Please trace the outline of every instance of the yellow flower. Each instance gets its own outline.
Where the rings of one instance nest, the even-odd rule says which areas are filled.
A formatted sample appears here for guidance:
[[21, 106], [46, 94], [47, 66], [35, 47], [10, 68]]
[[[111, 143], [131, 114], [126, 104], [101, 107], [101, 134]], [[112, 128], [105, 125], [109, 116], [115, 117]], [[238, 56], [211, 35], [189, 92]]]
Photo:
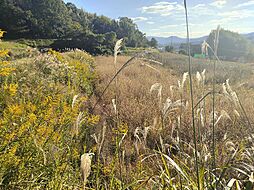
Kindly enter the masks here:
[[16, 115], [21, 115], [23, 111], [22, 112], [22, 107], [20, 105], [16, 104], [14, 105], [12, 105], [8, 106], [8, 109], [11, 114]]
[[118, 129], [118, 131], [122, 134], [127, 134], [128, 130], [128, 125], [126, 124], [121, 124]]
[[62, 62], [63, 60], [63, 56], [58, 52], [54, 50], [50, 49], [48, 52], [49, 55], [53, 55], [58, 61]]
[[18, 85], [16, 84], [9, 84], [11, 85], [6, 85], [4, 86], [4, 90], [9, 91], [7, 92], [11, 95], [9, 96], [14, 96], [16, 94]]
[[106, 166], [104, 166], [102, 171], [104, 174], [105, 175], [110, 175], [110, 174], [112, 170], [112, 166], [110, 165]]
[[16, 94], [18, 85], [16, 84], [10, 84], [9, 88], [9, 92], [11, 96], [14, 96]]
[[8, 76], [14, 71], [16, 70], [13, 68], [1, 68], [0, 71], [0, 76]]
[[28, 108], [26, 109], [32, 112], [35, 112], [36, 110], [36, 105], [35, 105], [30, 102], [29, 102], [26, 107]]
[[0, 57], [9, 57], [8, 52], [9, 54], [9, 50], [0, 50]]
[[27, 123], [22, 124], [18, 129], [17, 134], [18, 137], [22, 136], [22, 135], [26, 130], [27, 132], [27, 130], [29, 127], [30, 126], [29, 123], [25, 122]]
[[10, 62], [6, 61], [2, 61], [1, 63], [0, 61], [0, 65], [5, 66], [10, 64]]
[[0, 30], [0, 38], [2, 38], [4, 34], [5, 33], [7, 33], [1, 29]]
[[90, 124], [97, 124], [99, 122], [100, 118], [100, 116], [98, 115], [93, 116], [95, 115], [90, 116], [92, 117], [88, 117], [87, 122]]
[[34, 123], [37, 119], [37, 116], [33, 113], [32, 112], [29, 116], [29, 121], [30, 123]]

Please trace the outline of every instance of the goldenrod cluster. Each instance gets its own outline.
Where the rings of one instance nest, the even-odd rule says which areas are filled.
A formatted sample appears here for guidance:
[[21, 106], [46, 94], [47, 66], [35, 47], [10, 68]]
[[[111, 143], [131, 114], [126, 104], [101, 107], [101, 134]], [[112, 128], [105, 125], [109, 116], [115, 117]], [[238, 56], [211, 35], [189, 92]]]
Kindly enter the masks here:
[[[29, 186], [33, 188], [41, 187], [41, 183], [44, 184], [43, 189], [57, 189], [60, 177], [64, 181], [68, 181], [78, 186], [80, 182], [78, 177], [79, 171], [79, 159], [86, 141], [86, 131], [98, 123], [99, 116], [88, 114], [88, 107], [85, 106], [92, 89], [93, 82], [95, 75], [91, 69], [92, 59], [89, 63], [84, 60], [76, 59], [74, 52], [64, 56], [57, 52], [51, 50], [49, 55], [41, 55], [35, 58], [32, 62], [27, 61], [17, 64], [15, 69], [11, 67], [5, 67], [10, 65], [6, 58], [8, 57], [8, 51], [4, 50], [0, 50], [0, 78], [1, 82], [0, 87], [3, 92], [0, 96], [0, 179], [10, 189], [19, 189]], [[72, 133], [74, 128], [77, 127], [77, 122], [79, 115], [78, 130], [78, 135], [74, 136]], [[74, 95], [79, 95], [73, 104]], [[3, 34], [0, 29], [0, 37]], [[15, 76], [11, 73], [15, 70]], [[88, 56], [85, 52], [83, 56]], [[29, 180], [32, 184], [27, 184]]]

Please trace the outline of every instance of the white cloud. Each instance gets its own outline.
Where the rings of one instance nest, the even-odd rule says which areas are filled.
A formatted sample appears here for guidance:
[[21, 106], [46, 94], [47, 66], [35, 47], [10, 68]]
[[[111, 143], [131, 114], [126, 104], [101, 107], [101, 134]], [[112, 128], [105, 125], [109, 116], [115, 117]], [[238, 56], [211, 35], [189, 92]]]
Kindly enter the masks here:
[[240, 8], [254, 5], [254, 1], [252, 0], [250, 1], [249, 1], [242, 3], [238, 4], [235, 8]]
[[223, 8], [227, 2], [226, 0], [215, 0], [214, 2], [210, 3], [210, 5], [215, 7], [218, 8]]
[[158, 2], [150, 6], [145, 6], [141, 8], [142, 13], [155, 14], [159, 14], [161, 16], [167, 16], [171, 15], [176, 12], [183, 11], [184, 9], [184, 7], [176, 2], [168, 2], [162, 1], [164, 2]]
[[[189, 26], [192, 27], [196, 27], [205, 26], [203, 24], [189, 23]], [[186, 26], [186, 23], [182, 23], [181, 26]]]
[[254, 11], [252, 11], [247, 9], [243, 9], [241, 10], [236, 10], [225, 12], [219, 13], [218, 16], [220, 16], [224, 18], [227, 18], [232, 20], [236, 20], [246, 18], [253, 17]]
[[134, 21], [132, 22], [137, 22], [135, 23], [145, 21], [149, 19], [145, 17], [132, 17], [134, 18], [130, 18]]
[[203, 4], [198, 4], [194, 6], [193, 9], [196, 9], [203, 8], [207, 5]]
[[198, 4], [190, 8], [190, 16], [194, 16], [195, 14], [195, 16], [208, 15], [214, 15], [215, 13], [215, 11], [206, 5], [204, 4]]
[[209, 21], [209, 24], [212, 26], [222, 25], [230, 22], [231, 20], [232, 22], [232, 18], [221, 18], [217, 19], [213, 19]]
[[[251, 21], [254, 17], [254, 9], [251, 7], [254, 6], [254, 0], [210, 0], [209, 2], [205, 1], [198, 1], [201, 2], [188, 7], [189, 11], [190, 28], [191, 36], [196, 37], [208, 35], [212, 29], [215, 29], [219, 25], [226, 29], [243, 33], [252, 32], [254, 31]], [[186, 36], [185, 27], [185, 20], [183, 6], [180, 2], [173, 2], [174, 0], [160, 0], [162, 1], [153, 4], [147, 5], [139, 9], [145, 15], [141, 15], [148, 18], [148, 20], [144, 22], [146, 26], [142, 25], [147, 34], [151, 36], [162, 36], [166, 37], [174, 35], [177, 36]], [[167, 18], [163, 18], [163, 16], [168, 16], [170, 17], [169, 21]], [[156, 24], [157, 28], [153, 28], [155, 25]], [[150, 15], [153, 18], [149, 18]]]
[[185, 37], [186, 36], [186, 32], [185, 31], [179, 32], [164, 32], [158, 31], [160, 32], [155, 32], [149, 33], [149, 36], [156, 36], [165, 37], [174, 36]]
[[151, 31], [160, 31], [160, 29], [158, 28], [155, 28], [151, 29]]
[[166, 29], [175, 28], [180, 26], [182, 25], [173, 24], [169, 24], [171, 25], [165, 25], [158, 27], [161, 29]]

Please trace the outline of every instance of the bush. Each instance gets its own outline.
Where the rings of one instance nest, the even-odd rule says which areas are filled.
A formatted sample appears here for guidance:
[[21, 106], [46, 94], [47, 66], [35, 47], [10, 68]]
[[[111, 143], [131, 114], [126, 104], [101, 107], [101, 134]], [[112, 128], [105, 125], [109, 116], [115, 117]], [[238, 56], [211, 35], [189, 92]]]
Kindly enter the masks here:
[[[71, 52], [64, 55], [51, 50], [49, 54], [41, 54], [35, 58], [15, 64], [4, 61], [0, 61], [0, 79], [1, 83], [0, 87], [2, 91], [0, 98], [0, 175], [0, 189], [21, 189], [29, 187], [33, 189], [58, 189], [62, 186], [70, 186], [74, 188], [81, 186], [79, 175], [80, 156], [88, 147], [89, 143], [86, 137], [87, 133], [98, 121], [99, 117], [88, 113], [89, 107], [85, 106], [88, 98], [93, 93], [93, 84], [96, 78], [93, 68], [93, 58], [86, 53], [79, 51]], [[2, 49], [0, 52], [1, 60], [8, 55]]]

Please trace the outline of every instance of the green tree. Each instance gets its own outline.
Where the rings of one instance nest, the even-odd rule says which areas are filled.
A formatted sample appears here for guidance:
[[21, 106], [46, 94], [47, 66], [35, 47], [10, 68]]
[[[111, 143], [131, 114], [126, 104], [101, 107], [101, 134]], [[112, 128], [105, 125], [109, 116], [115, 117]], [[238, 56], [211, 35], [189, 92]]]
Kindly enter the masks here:
[[[223, 59], [230, 60], [239, 60], [246, 59], [251, 56], [253, 47], [253, 44], [248, 39], [241, 35], [237, 33], [222, 29], [221, 28], [220, 32], [218, 50], [218, 56]], [[210, 34], [207, 40], [210, 46], [214, 49], [214, 43], [215, 35], [216, 31], [215, 30], [210, 33]], [[213, 56], [212, 52], [210, 50], [208, 55]]]
[[147, 47], [148, 43], [145, 34], [140, 31], [135, 23], [130, 18], [124, 17], [121, 18], [117, 21], [104, 16], [99, 16], [85, 12], [84, 10], [77, 8], [74, 4], [70, 3], [65, 4], [62, 0], [0, 0], [0, 28], [1, 28], [8, 32], [6, 36], [7, 39], [17, 39], [21, 38], [34, 39], [52, 39], [56, 42], [52, 44], [52, 48], [62, 49], [63, 48], [80, 48], [94, 54], [99, 53], [111, 53], [116, 39], [125, 38], [125, 45], [131, 47]]
[[165, 49], [166, 52], [173, 52], [174, 51], [174, 47], [172, 46], [166, 46]]
[[152, 38], [149, 43], [151, 47], [157, 48], [158, 44], [157, 40], [154, 38]]

